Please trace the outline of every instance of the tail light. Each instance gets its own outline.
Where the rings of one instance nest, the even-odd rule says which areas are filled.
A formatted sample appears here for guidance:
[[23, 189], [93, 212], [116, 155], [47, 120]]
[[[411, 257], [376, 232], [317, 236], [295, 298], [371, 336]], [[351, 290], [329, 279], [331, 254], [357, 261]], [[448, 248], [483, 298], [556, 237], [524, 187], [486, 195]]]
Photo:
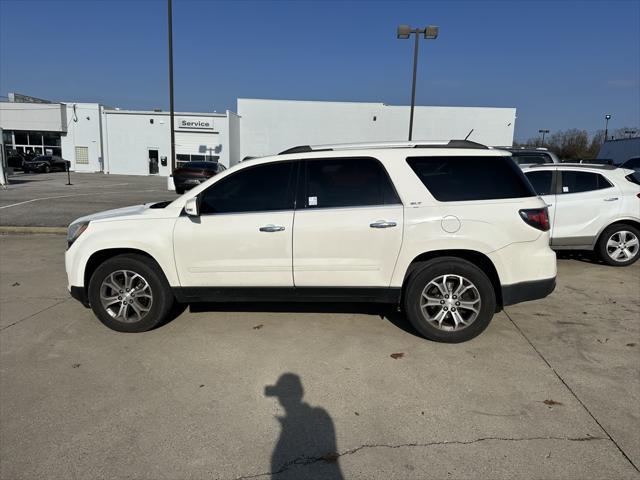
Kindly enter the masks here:
[[519, 210], [519, 213], [524, 222], [533, 227], [542, 231], [548, 231], [550, 228], [548, 210], [547, 206], [542, 208], [530, 209], [523, 209]]

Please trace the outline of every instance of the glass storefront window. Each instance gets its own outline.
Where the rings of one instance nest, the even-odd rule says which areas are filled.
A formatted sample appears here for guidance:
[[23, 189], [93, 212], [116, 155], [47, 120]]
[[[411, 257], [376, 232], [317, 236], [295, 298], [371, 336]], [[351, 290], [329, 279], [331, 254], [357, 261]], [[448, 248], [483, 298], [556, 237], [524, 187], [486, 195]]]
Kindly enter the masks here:
[[44, 145], [47, 146], [61, 146], [61, 140], [60, 135], [59, 133], [51, 132], [43, 132]]
[[33, 145], [40, 146], [43, 144], [42, 139], [43, 141], [43, 137], [41, 132], [29, 132], [29, 145]]
[[15, 143], [18, 145], [28, 145], [28, 139], [27, 132], [16, 131], [15, 134]]

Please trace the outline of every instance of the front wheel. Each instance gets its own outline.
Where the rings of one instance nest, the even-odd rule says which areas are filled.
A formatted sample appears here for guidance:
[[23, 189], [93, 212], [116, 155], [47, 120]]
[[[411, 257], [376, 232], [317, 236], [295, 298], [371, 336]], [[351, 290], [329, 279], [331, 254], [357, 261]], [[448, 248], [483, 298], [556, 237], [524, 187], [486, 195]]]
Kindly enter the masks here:
[[45, 173], [50, 173], [51, 169], [48, 165], [46, 165], [44, 166], [42, 171]]
[[633, 264], [640, 256], [640, 233], [637, 228], [626, 224], [615, 224], [605, 229], [600, 238], [598, 248], [601, 259], [606, 263], [613, 266], [625, 266]]
[[427, 262], [411, 274], [404, 295], [404, 309], [409, 320], [419, 333], [428, 339], [441, 342], [456, 343], [467, 341], [479, 335], [490, 323], [496, 308], [496, 297], [492, 283], [485, 273], [471, 262], [455, 257], [443, 257]]
[[174, 302], [174, 297], [164, 275], [158, 266], [152, 261], [141, 255], [129, 254], [123, 254], [107, 260], [99, 266], [93, 274], [89, 283], [89, 300], [93, 311], [100, 321], [111, 329], [122, 332], [143, 332], [151, 329], [162, 323], [168, 316]]

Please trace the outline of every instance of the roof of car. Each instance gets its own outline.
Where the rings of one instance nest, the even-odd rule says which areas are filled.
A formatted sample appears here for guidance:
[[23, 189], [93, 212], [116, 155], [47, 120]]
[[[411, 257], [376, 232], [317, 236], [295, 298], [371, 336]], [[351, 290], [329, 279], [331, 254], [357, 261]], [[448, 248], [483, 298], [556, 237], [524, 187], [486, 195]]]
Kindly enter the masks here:
[[618, 166], [606, 164], [577, 163], [549, 163], [545, 164], [537, 164], [529, 166], [530, 169], [547, 167], [554, 168], [580, 168], [602, 170], [617, 170]]
[[331, 144], [310, 146], [312, 145], [302, 145], [289, 148], [279, 153], [279, 155], [301, 153], [306, 153], [327, 151], [346, 150], [380, 149], [397, 148], [446, 148], [469, 149], [479, 149], [486, 150], [490, 148], [485, 145], [475, 142], [467, 140], [449, 140], [445, 141], [410, 141], [359, 143]]

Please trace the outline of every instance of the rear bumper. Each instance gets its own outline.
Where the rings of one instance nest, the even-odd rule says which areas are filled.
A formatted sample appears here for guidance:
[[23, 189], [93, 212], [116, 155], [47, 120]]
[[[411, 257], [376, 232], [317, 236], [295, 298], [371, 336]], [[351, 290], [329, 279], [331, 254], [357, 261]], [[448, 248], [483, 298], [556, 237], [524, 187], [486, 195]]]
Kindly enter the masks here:
[[556, 284], [556, 276], [548, 279], [524, 282], [502, 286], [502, 294], [503, 306], [506, 306], [528, 301], [544, 298], [554, 291]]
[[77, 300], [81, 303], [88, 308], [90, 307], [86, 293], [85, 288], [81, 287], [71, 286], [69, 290], [71, 297]]

